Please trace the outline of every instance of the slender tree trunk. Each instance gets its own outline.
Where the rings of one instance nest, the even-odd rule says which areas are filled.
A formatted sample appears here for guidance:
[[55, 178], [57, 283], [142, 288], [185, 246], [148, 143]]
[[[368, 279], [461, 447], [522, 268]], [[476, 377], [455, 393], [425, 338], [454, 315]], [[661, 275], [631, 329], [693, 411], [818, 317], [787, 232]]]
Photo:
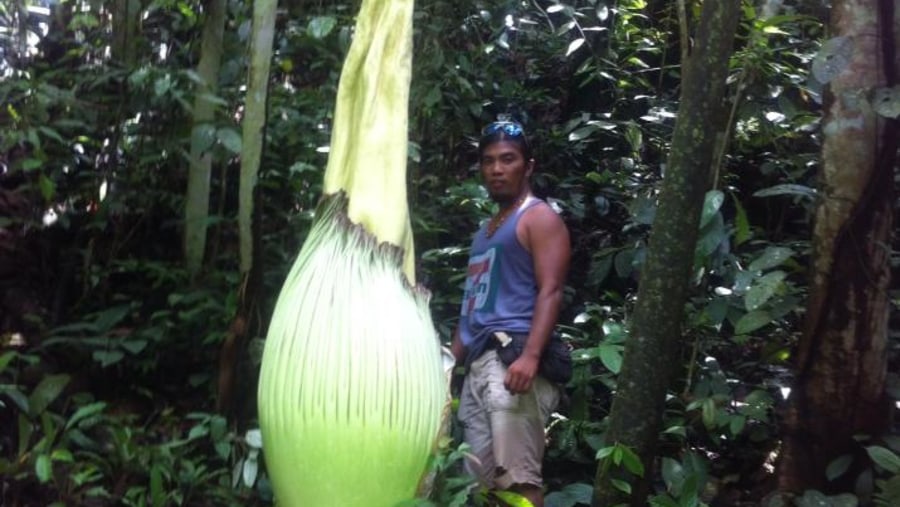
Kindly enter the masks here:
[[829, 463], [844, 454], [856, 455], [855, 464], [865, 464], [864, 451], [853, 435], [863, 434], [876, 437], [887, 429], [891, 409], [885, 393], [890, 281], [891, 277], [890, 252], [893, 230], [894, 176], [897, 166], [898, 122], [879, 116], [870, 101], [876, 89], [897, 84], [897, 50], [900, 16], [894, 0], [835, 0], [832, 9], [832, 34], [846, 39], [853, 49], [848, 64], [828, 85], [823, 126], [824, 142], [820, 180], [820, 197], [813, 234], [813, 268], [805, 326], [796, 358], [796, 377], [785, 422], [783, 452], [779, 468], [779, 490], [796, 492], [812, 488], [828, 491], [848, 491], [857, 478], [853, 470], [835, 481], [828, 481], [825, 472]]
[[253, 311], [259, 279], [259, 259], [256, 251], [259, 243], [254, 227], [256, 186], [264, 142], [267, 112], [267, 95], [274, 36], [277, 0], [256, 0], [254, 4], [250, 50], [250, 66], [243, 122], [241, 165], [240, 169], [238, 221], [239, 229], [241, 282], [238, 291], [238, 305], [237, 314], [220, 351], [217, 408], [221, 411], [227, 411], [232, 408], [234, 379], [246, 336], [253, 327]]
[[203, 262], [206, 246], [209, 206], [210, 180], [212, 161], [210, 141], [207, 137], [214, 127], [215, 106], [210, 96], [216, 93], [221, 60], [226, 14], [226, 0], [208, 0], [207, 5], [208, 10], [203, 32], [200, 62], [197, 70], [201, 81], [197, 86], [194, 104], [193, 125], [191, 137], [190, 165], [185, 208], [185, 238], [184, 243], [186, 266], [193, 276], [198, 272]]
[[240, 242], [240, 270], [245, 274], [250, 271], [254, 261], [252, 226], [252, 219], [254, 204], [254, 196], [264, 140], [264, 133], [266, 122], [268, 84], [272, 51], [277, 0], [256, 0], [254, 4], [250, 53], [250, 65], [248, 85], [243, 123], [243, 137], [239, 191], [239, 211], [238, 218]]
[[[723, 104], [729, 60], [741, 5], [740, 0], [704, 1], [693, 50], [684, 64], [682, 94], [667, 170], [662, 185], [658, 213], [650, 236], [648, 258], [641, 275], [638, 299], [610, 417], [610, 425], [606, 437], [606, 445], [623, 444], [638, 453], [648, 475], [652, 469], [655, 447], [660, 429], [665, 397], [673, 371], [672, 366], [678, 362], [681, 339], [681, 326], [696, 243], [703, 198], [709, 182], [709, 173], [717, 132], [721, 131], [724, 123]], [[633, 480], [633, 493], [627, 496], [613, 486], [611, 479], [622, 478], [623, 470], [600, 461], [596, 477], [592, 504], [596, 507], [608, 507], [626, 502], [634, 506], [644, 506], [649, 489], [647, 478]]]
[[114, 10], [112, 23], [113, 37], [111, 52], [112, 59], [126, 68], [131, 68], [136, 64], [137, 48], [137, 39], [142, 9], [140, 0], [115, 0], [113, 6]]

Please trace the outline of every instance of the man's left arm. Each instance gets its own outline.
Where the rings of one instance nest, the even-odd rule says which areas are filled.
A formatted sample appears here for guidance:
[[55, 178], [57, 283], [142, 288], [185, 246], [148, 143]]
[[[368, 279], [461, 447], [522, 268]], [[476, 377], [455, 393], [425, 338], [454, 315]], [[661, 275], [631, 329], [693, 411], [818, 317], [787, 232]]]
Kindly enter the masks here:
[[537, 374], [541, 356], [551, 336], [558, 317], [563, 297], [563, 291], [570, 258], [570, 244], [568, 231], [562, 219], [548, 206], [537, 206], [523, 218], [525, 247], [530, 250], [533, 259], [536, 283], [538, 289], [530, 332], [522, 355], [509, 366], [505, 380], [505, 387], [513, 393], [524, 393], [530, 389], [534, 378]]

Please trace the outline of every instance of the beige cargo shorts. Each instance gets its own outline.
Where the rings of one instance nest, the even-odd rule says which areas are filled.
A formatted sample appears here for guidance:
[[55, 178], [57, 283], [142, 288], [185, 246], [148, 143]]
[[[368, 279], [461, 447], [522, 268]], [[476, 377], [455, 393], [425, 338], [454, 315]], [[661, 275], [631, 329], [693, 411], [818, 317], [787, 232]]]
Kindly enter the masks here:
[[491, 489], [508, 489], [515, 484], [542, 486], [542, 475], [541, 471], [545, 445], [545, 426], [560, 400], [559, 387], [540, 376], [536, 377], [529, 392], [517, 395], [512, 394], [503, 386], [507, 368], [501, 361], [494, 350], [489, 350], [472, 363], [463, 383], [458, 413], [458, 418], [464, 430], [464, 440], [470, 446], [472, 455], [466, 461], [466, 469], [478, 479], [481, 484]]

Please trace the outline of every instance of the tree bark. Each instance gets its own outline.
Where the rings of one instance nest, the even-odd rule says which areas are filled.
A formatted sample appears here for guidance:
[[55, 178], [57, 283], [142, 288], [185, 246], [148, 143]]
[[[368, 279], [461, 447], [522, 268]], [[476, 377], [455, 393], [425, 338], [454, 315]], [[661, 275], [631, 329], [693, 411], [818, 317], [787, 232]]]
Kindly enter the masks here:
[[210, 96], [216, 93], [221, 60], [226, 14], [226, 0], [208, 0], [208, 10], [203, 32], [200, 60], [197, 71], [202, 82], [197, 85], [191, 138], [190, 165], [185, 208], [185, 235], [184, 244], [186, 265], [192, 276], [198, 272], [203, 262], [206, 246], [210, 194], [210, 181], [212, 161], [210, 141], [205, 137], [214, 126], [215, 106]]
[[860, 434], [877, 437], [887, 429], [891, 409], [886, 394], [888, 320], [890, 305], [888, 292], [891, 278], [890, 253], [893, 230], [894, 176], [897, 165], [898, 122], [877, 115], [870, 100], [877, 88], [896, 85], [898, 23], [900, 18], [893, 0], [839, 0], [833, 3], [831, 22], [833, 35], [847, 38], [853, 45], [849, 63], [828, 85], [823, 126], [824, 141], [820, 177], [820, 196], [813, 233], [813, 259], [810, 293], [803, 332], [796, 357], [796, 376], [785, 421], [783, 451], [779, 467], [779, 490], [796, 493], [810, 488], [833, 492], [851, 490], [857, 474], [851, 472], [834, 481], [828, 481], [825, 471], [829, 463], [843, 455], [855, 455], [858, 466], [866, 462], [864, 449], [853, 437]]
[[254, 196], [264, 140], [267, 109], [267, 94], [274, 35], [277, 0], [259, 0], [254, 2], [250, 54], [250, 66], [243, 124], [239, 193], [239, 209], [238, 218], [240, 242], [240, 269], [243, 274], [249, 272], [253, 264], [254, 254], [253, 250], [252, 219], [254, 204]]
[[114, 61], [126, 68], [135, 67], [137, 54], [137, 37], [139, 30], [142, 8], [139, 0], [115, 0], [113, 7], [112, 35], [111, 56]]
[[258, 0], [254, 2], [250, 51], [250, 64], [248, 84], [242, 129], [242, 151], [240, 171], [238, 223], [239, 230], [241, 283], [238, 289], [237, 314], [220, 349], [217, 409], [221, 412], [231, 412], [236, 372], [241, 359], [247, 336], [254, 327], [256, 298], [261, 280], [258, 251], [259, 239], [255, 199], [258, 174], [264, 144], [267, 115], [267, 96], [275, 26], [277, 0]]
[[[738, 0], [704, 2], [696, 34], [694, 47], [684, 66], [681, 101], [666, 173], [662, 185], [658, 213], [650, 236], [647, 262], [642, 272], [637, 303], [610, 417], [605, 441], [607, 445], [621, 444], [629, 447], [639, 455], [646, 471], [651, 471], [667, 390], [672, 374], [672, 366], [678, 363], [682, 321], [698, 232], [701, 208], [709, 182], [709, 172], [717, 133], [722, 130], [724, 120], [723, 107], [729, 59], [742, 3]], [[632, 495], [625, 495], [612, 485], [611, 479], [622, 479], [624, 472], [614, 466], [606, 466], [601, 462], [596, 475], [592, 504], [596, 507], [608, 507], [626, 502], [634, 506], [644, 506], [649, 489], [648, 477], [632, 479]]]

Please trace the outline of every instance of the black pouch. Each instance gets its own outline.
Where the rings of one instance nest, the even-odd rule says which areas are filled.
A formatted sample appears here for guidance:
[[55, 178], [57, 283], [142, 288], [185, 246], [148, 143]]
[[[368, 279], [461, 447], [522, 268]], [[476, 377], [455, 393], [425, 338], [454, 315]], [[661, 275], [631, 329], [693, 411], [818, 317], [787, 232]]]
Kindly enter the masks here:
[[[538, 373], [551, 382], [562, 384], [568, 383], [572, 376], [572, 364], [571, 349], [562, 339], [559, 335], [553, 333], [541, 356]], [[496, 341], [495, 348], [502, 363], [508, 366], [518, 359], [524, 350], [528, 338], [528, 334], [510, 334], [499, 332], [492, 335]]]

